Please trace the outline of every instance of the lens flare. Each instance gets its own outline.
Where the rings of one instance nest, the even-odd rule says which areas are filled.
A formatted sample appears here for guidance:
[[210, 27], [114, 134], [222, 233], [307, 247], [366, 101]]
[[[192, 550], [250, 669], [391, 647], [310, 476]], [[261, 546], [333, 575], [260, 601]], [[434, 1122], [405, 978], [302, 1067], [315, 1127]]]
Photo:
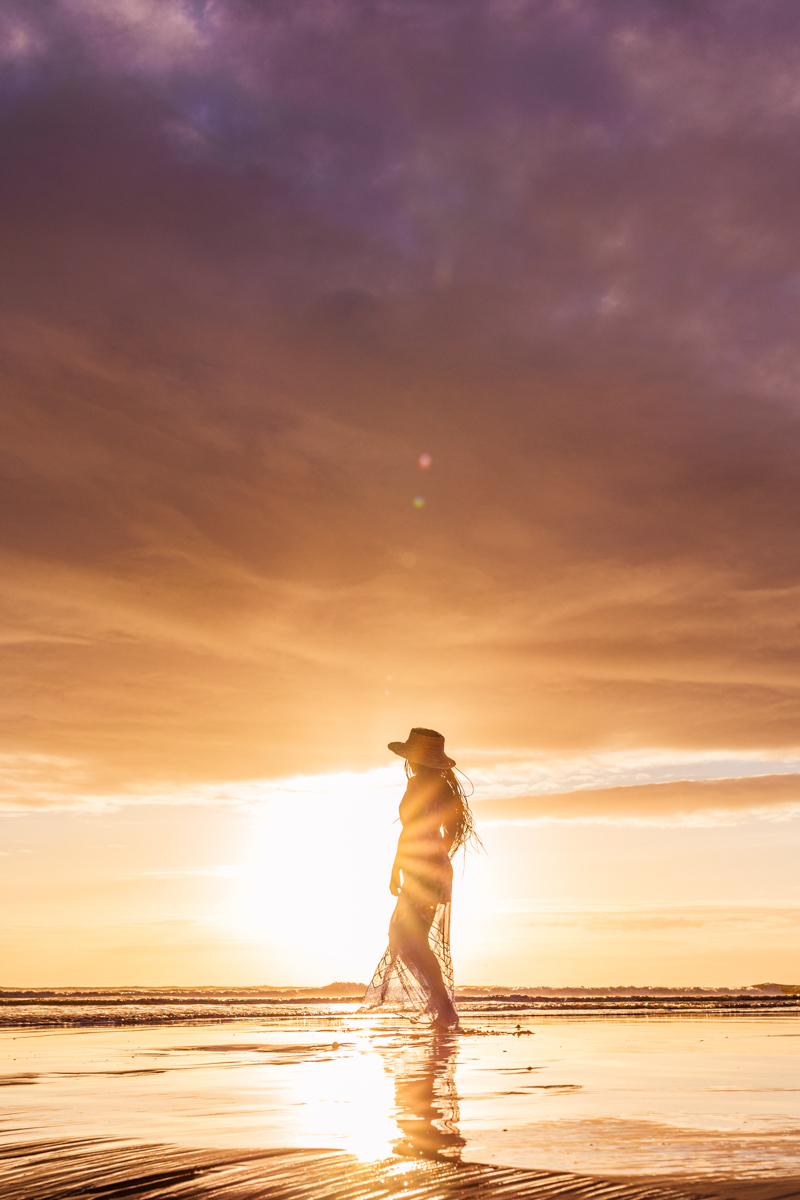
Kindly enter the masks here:
[[414, 498], [413, 503], [414, 507], [419, 508], [424, 507], [425, 503], [424, 497], [418, 495]]
[[432, 460], [431, 456], [426, 453], [422, 453], [419, 457], [418, 461], [420, 468], [425, 469], [429, 468], [431, 466]]

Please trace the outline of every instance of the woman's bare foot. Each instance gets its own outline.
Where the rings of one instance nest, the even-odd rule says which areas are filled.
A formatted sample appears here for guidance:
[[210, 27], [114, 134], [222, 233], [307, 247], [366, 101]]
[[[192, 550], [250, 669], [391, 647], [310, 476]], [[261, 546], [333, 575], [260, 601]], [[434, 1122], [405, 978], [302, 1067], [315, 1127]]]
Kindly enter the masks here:
[[434, 1029], [441, 1031], [455, 1032], [460, 1028], [458, 1015], [453, 1005], [448, 1003], [433, 1013], [433, 1019], [432, 1024]]

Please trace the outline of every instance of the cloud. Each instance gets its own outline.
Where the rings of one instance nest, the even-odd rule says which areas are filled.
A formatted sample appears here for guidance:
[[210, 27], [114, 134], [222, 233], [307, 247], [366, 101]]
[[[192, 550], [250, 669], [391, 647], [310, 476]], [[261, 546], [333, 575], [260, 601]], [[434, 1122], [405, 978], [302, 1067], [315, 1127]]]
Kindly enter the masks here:
[[125, 879], [145, 879], [166, 880], [199, 878], [208, 879], [223, 879], [232, 877], [242, 870], [241, 866], [231, 865], [218, 865], [213, 867], [181, 870], [140, 871], [131, 876], [126, 876]]
[[100, 61], [110, 55], [119, 64], [127, 59], [132, 65], [141, 69], [155, 66], [168, 69], [202, 45], [201, 25], [192, 10], [195, 6], [180, 0], [64, 0], [61, 9], [75, 20], [77, 29], [83, 33]]
[[492, 911], [507, 916], [528, 929], [536, 928], [537, 934], [555, 935], [582, 930], [596, 936], [605, 933], [627, 935], [639, 934], [688, 933], [713, 930], [717, 935], [752, 935], [754, 927], [767, 936], [774, 933], [780, 935], [795, 929], [800, 911], [796, 905], [705, 905], [688, 903], [678, 904], [557, 905], [521, 900], [498, 904]]
[[785, 820], [800, 815], [800, 774], [779, 774], [734, 778], [687, 780], [572, 791], [567, 793], [488, 800], [476, 804], [476, 813], [481, 823], [525, 824], [554, 821], [648, 825], [692, 824], [699, 825], [729, 824], [759, 817]]
[[330, 811], [332, 805], [352, 811], [354, 805], [386, 811], [387, 796], [393, 810], [406, 782], [400, 764], [360, 773], [344, 772], [326, 775], [207, 782], [186, 786], [165, 782], [158, 788], [133, 782], [125, 790], [111, 790], [111, 777], [99, 778], [94, 762], [64, 759], [49, 759], [42, 756], [0, 755], [0, 810], [9, 814], [42, 811], [72, 811], [98, 815], [133, 806], [197, 807], [228, 810], [251, 814], [288, 805], [293, 808], [299, 803], [308, 811]]
[[0, 642], [4, 656], [3, 747], [8, 754], [80, 762], [89, 795], [367, 768], [382, 762], [386, 742], [418, 723], [444, 727], [453, 745], [571, 757], [644, 746], [675, 751], [789, 752], [797, 743], [799, 442], [797, 384], [796, 64], [798, 16], [787, 4], [705, 6], [703, 13], [659, 3], [449, 5], [272, 4], [55, 1], [8, 8], [1, 36], [9, 66], [1, 120], [6, 159], [0, 190], [3, 370]]

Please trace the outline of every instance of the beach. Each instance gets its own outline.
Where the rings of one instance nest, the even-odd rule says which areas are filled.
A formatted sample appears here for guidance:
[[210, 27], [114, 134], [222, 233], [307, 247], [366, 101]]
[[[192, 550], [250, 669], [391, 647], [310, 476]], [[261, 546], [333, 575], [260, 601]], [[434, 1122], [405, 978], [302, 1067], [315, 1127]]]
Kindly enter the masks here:
[[489, 993], [461, 999], [462, 1033], [443, 1037], [395, 1018], [360, 1013], [353, 998], [292, 995], [260, 999], [255, 989], [225, 1007], [223, 988], [177, 996], [162, 990], [71, 994], [5, 997], [0, 1034], [4, 1104], [0, 1177], [4, 1197], [81, 1195], [204, 1196], [488, 1195], [743, 1196], [773, 1198], [800, 1195], [800, 1010], [794, 997], [740, 994], [560, 995], [503, 998]]

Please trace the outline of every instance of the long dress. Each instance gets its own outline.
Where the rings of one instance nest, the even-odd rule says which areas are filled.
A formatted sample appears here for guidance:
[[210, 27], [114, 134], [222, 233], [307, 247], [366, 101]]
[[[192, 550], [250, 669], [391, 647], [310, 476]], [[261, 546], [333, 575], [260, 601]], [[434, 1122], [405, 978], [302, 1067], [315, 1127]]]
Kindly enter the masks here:
[[383, 1008], [419, 1020], [429, 1019], [441, 1026], [457, 1026], [450, 945], [450, 915], [453, 871], [449, 853], [453, 841], [457, 812], [455, 801], [443, 777], [411, 777], [399, 811], [402, 826], [393, 873], [402, 872], [402, 888], [389, 926], [389, 944], [365, 993], [363, 1007], [367, 1009]]

